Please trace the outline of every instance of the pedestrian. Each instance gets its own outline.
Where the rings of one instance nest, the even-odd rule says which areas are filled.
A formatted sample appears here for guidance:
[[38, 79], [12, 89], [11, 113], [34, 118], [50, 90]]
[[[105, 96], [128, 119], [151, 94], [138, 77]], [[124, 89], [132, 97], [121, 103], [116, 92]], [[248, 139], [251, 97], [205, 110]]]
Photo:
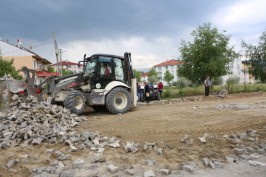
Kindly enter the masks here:
[[158, 84], [158, 88], [160, 95], [160, 99], [162, 97], [163, 85], [162, 81], [161, 83], [160, 81]]
[[209, 96], [209, 93], [211, 85], [211, 80], [210, 82], [209, 77], [208, 75], [204, 81], [205, 92], [205, 96]]
[[137, 82], [137, 91], [138, 101], [141, 101], [141, 87], [139, 82]]
[[150, 99], [150, 88], [148, 83], [146, 82], [145, 81], [145, 86], [144, 91], [145, 89], [145, 94], [146, 102], [149, 103]]

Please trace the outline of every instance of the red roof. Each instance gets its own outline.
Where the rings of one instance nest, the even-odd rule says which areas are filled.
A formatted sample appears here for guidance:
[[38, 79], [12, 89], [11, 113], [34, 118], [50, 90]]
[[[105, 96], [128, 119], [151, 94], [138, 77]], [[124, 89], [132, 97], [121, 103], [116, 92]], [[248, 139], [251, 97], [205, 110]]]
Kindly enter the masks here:
[[141, 77], [145, 77], [148, 76], [148, 72], [144, 73], [143, 74], [142, 72]]
[[36, 75], [39, 77], [46, 77], [55, 76], [59, 76], [59, 73], [57, 72], [51, 72], [44, 70], [40, 71], [36, 71]]
[[177, 60], [171, 59], [172, 60], [168, 60], [159, 64], [155, 65], [154, 67], [169, 66], [177, 65], [181, 65], [182, 63], [182, 62]]
[[[62, 66], [67, 66], [74, 65], [78, 65], [78, 64], [73, 62], [67, 61], [62, 61]], [[50, 65], [52, 66], [56, 66], [58, 64], [56, 63], [54, 64]], [[61, 62], [59, 62], [58, 65], [61, 65]], [[82, 64], [79, 65], [82, 66]]]

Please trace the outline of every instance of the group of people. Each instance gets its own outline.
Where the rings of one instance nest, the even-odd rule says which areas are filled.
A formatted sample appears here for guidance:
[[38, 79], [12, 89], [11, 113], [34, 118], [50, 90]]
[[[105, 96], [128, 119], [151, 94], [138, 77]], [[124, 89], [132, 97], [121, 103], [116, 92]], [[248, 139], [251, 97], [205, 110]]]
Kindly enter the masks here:
[[[147, 103], [149, 103], [151, 95], [150, 94], [150, 90], [151, 92], [149, 84], [145, 81], [144, 84], [145, 85], [144, 88], [144, 96]], [[209, 77], [208, 75], [204, 81], [205, 92], [205, 96], [209, 96], [211, 84], [211, 82], [209, 78]], [[138, 101], [141, 101], [141, 94], [142, 92], [140, 83], [138, 81], [137, 86], [137, 91]], [[162, 93], [163, 89], [164, 86], [162, 82], [159, 82], [158, 85], [158, 89], [160, 96], [161, 97], [162, 97]]]
[[[145, 81], [144, 84], [144, 96], [147, 103], [149, 103], [151, 95], [150, 94], [151, 91], [150, 88], [149, 84]], [[137, 83], [137, 91], [138, 101], [142, 100], [141, 99], [141, 91], [142, 93], [140, 83]], [[158, 83], [158, 88], [160, 96], [161, 97], [162, 97], [163, 85], [163, 83], [161, 82]]]

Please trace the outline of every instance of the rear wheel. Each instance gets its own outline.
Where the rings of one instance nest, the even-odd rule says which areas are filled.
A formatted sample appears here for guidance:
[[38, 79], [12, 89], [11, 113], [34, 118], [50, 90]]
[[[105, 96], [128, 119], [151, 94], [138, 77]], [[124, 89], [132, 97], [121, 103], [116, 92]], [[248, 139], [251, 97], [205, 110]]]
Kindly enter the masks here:
[[70, 109], [70, 111], [78, 115], [82, 114], [86, 106], [86, 99], [85, 95], [80, 91], [76, 90], [75, 91], [71, 91], [69, 95], [68, 94], [64, 101], [64, 106], [69, 109]]
[[106, 97], [106, 107], [108, 111], [115, 114], [124, 113], [128, 111], [130, 106], [130, 96], [129, 92], [125, 89], [120, 87], [116, 87], [118, 88], [115, 88], [108, 93]]

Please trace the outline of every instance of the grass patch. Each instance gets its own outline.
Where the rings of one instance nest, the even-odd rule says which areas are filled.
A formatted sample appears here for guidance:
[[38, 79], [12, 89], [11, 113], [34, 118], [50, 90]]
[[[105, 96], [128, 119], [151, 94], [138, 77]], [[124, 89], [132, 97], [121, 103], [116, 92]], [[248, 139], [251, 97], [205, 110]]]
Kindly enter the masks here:
[[[217, 94], [223, 90], [229, 90], [231, 94], [232, 93], [246, 93], [262, 91], [266, 91], [266, 84], [231, 84], [228, 89], [228, 85], [220, 86], [212, 86], [210, 92], [212, 95], [216, 95]], [[188, 87], [180, 88], [173, 86], [171, 87], [165, 87], [165, 89], [163, 91], [163, 99], [172, 98], [178, 98], [188, 96], [204, 95], [204, 88], [203, 86], [193, 87]]]

